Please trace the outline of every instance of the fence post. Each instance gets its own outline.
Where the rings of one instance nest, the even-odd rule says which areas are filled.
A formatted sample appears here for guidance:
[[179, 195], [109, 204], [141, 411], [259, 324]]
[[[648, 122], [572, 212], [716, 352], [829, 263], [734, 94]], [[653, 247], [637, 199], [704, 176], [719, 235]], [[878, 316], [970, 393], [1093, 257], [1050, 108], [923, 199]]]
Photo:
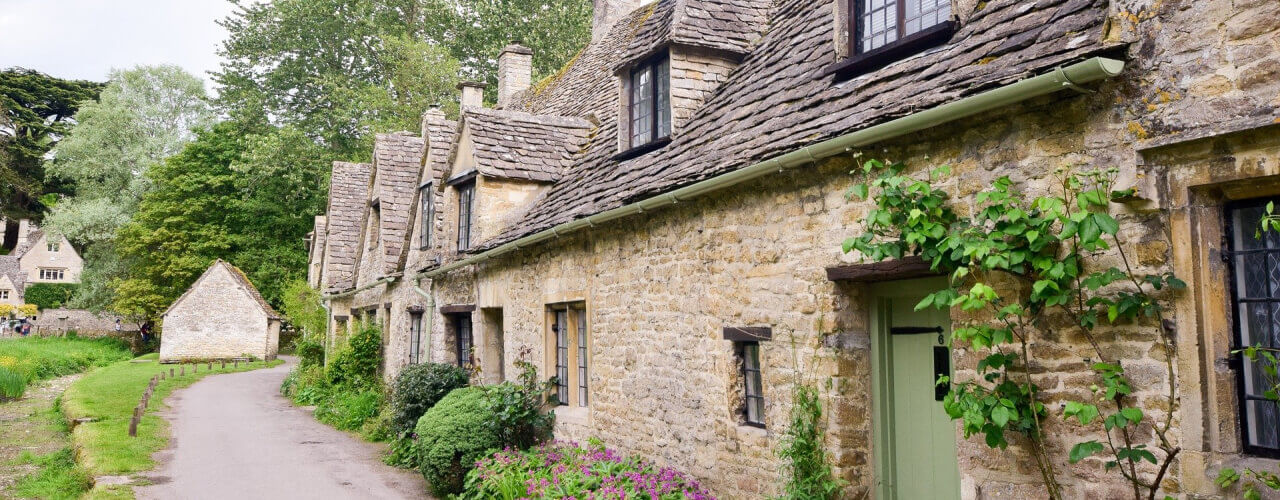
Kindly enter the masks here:
[[169, 376], [172, 378], [174, 375], [174, 368], [170, 367], [169, 370]]
[[211, 361], [207, 363], [207, 369], [210, 371], [212, 371], [212, 363]]
[[185, 364], [180, 367], [180, 376], [185, 376]]
[[225, 364], [226, 366], [225, 359], [223, 360], [221, 360], [221, 369], [224, 369], [225, 371]]

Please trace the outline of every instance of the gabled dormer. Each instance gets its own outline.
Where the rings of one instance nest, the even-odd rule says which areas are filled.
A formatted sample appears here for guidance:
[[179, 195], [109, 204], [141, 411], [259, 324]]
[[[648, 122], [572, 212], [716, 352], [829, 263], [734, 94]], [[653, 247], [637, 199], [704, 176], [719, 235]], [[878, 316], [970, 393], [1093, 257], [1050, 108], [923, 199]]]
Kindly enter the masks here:
[[560, 177], [586, 144], [595, 126], [582, 118], [535, 115], [522, 112], [467, 106], [463, 111], [454, 145], [447, 161], [448, 167], [445, 177], [446, 225], [451, 225], [456, 251], [465, 251], [498, 234], [523, 215], [532, 201]]
[[418, 268], [432, 264], [443, 254], [442, 242], [446, 239], [443, 234], [444, 206], [445, 197], [444, 182], [448, 167], [448, 158], [457, 134], [457, 121], [449, 120], [439, 106], [434, 106], [424, 114], [422, 122], [422, 135], [425, 145], [425, 149], [413, 214], [413, 227], [408, 268]]
[[649, 9], [614, 69], [619, 82], [618, 159], [635, 157], [660, 148], [681, 132], [682, 125], [722, 83], [760, 37], [766, 25], [770, 2], [766, 0], [742, 0], [731, 2], [720, 0], [660, 0], [644, 9]]
[[418, 134], [407, 132], [399, 132], [390, 134], [378, 134], [375, 139], [372, 191], [369, 203], [370, 219], [366, 227], [366, 242], [365, 251], [375, 253], [370, 260], [376, 261], [372, 279], [395, 274], [401, 271], [407, 255], [411, 230], [410, 221], [420, 179], [422, 160], [425, 150], [424, 140]]
[[368, 164], [343, 162], [333, 162], [330, 180], [330, 190], [325, 229], [326, 235], [320, 280], [324, 293], [338, 293], [351, 289], [355, 282], [357, 256], [360, 252], [362, 229], [365, 224], [372, 166]]

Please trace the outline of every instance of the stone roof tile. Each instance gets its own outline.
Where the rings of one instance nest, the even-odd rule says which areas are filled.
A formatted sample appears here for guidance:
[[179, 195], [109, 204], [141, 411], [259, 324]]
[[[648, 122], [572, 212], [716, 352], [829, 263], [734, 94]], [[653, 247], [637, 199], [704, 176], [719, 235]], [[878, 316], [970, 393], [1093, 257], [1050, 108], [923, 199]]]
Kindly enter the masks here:
[[323, 285], [327, 293], [338, 293], [354, 287], [356, 259], [368, 204], [372, 165], [358, 163], [334, 162], [332, 167], [329, 202], [327, 211], [328, 231], [324, 269]]
[[462, 126], [471, 136], [476, 170], [483, 175], [501, 178], [551, 182], [559, 179], [562, 173], [581, 152], [594, 126], [583, 118], [536, 115], [515, 111], [469, 108], [463, 115]]
[[24, 291], [25, 275], [21, 269], [18, 256], [8, 255], [4, 255], [0, 257], [0, 276], [7, 276], [12, 282], [17, 289], [16, 291], [18, 300], [24, 299]]
[[650, 14], [645, 18], [627, 47], [620, 60], [615, 61], [615, 67], [628, 65], [668, 44], [673, 43], [745, 55], [759, 38], [768, 21], [771, 0], [660, 0], [640, 10], [649, 9]]
[[425, 148], [425, 141], [416, 134], [405, 132], [379, 134], [375, 137], [374, 156], [376, 195], [380, 203], [380, 231], [384, 276], [398, 272], [410, 233], [409, 220], [420, 176]]
[[949, 43], [844, 82], [834, 83], [823, 71], [835, 61], [831, 1], [782, 0], [772, 12], [768, 32], [683, 127], [686, 131], [661, 150], [622, 162], [612, 160], [617, 148], [617, 87], [611, 71], [621, 54], [636, 44], [646, 23], [674, 0], [661, 0], [658, 4], [640, 8], [615, 24], [609, 33], [592, 43], [559, 76], [536, 85], [518, 99], [519, 109], [537, 114], [594, 116], [602, 122], [583, 154], [522, 218], [498, 236], [472, 248], [477, 252], [564, 223], [746, 166], [789, 151], [1006, 84], [1112, 48], [1103, 43], [1102, 31], [1107, 11], [1105, 0], [1043, 0], [1033, 3], [1010, 0], [993, 0], [964, 20]]

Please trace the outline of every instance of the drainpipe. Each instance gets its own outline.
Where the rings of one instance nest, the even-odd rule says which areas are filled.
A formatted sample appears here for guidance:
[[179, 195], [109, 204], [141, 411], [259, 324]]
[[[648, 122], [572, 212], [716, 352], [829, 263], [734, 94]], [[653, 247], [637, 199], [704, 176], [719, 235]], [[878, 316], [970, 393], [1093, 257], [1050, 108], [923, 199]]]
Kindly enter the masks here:
[[427, 343], [427, 359], [430, 363], [431, 347], [431, 339], [433, 331], [434, 307], [435, 309], [434, 298], [430, 293], [421, 288], [422, 275], [414, 279], [412, 286], [412, 290], [421, 296], [425, 298], [427, 302], [424, 314], [426, 321], [425, 327]]
[[960, 119], [1066, 89], [1085, 92], [1081, 85], [1116, 76], [1123, 70], [1124, 62], [1109, 58], [1095, 57], [1072, 65], [1058, 68], [1046, 73], [847, 134], [793, 151], [758, 163], [639, 201], [559, 225], [451, 263], [416, 274], [416, 278], [430, 278], [584, 228], [597, 226], [613, 220], [684, 201], [758, 178], [771, 173], [814, 164], [819, 160], [850, 152], [856, 148], [884, 141]]

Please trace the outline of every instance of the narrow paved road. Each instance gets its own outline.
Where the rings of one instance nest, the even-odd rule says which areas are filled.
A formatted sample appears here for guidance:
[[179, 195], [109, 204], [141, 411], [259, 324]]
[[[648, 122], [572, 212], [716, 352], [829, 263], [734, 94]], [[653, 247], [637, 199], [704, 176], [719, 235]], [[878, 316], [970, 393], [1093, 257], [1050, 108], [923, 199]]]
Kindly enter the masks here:
[[156, 455], [162, 468], [147, 475], [153, 485], [134, 489], [138, 498], [173, 499], [235, 498], [258, 499], [372, 499], [426, 498], [426, 485], [419, 474], [381, 464], [380, 447], [317, 422], [306, 410], [295, 407], [278, 393], [280, 384], [295, 361], [291, 359], [283, 365], [263, 370], [211, 376], [173, 394], [167, 401], [171, 407], [166, 416], [171, 423], [172, 438], [168, 449]]

